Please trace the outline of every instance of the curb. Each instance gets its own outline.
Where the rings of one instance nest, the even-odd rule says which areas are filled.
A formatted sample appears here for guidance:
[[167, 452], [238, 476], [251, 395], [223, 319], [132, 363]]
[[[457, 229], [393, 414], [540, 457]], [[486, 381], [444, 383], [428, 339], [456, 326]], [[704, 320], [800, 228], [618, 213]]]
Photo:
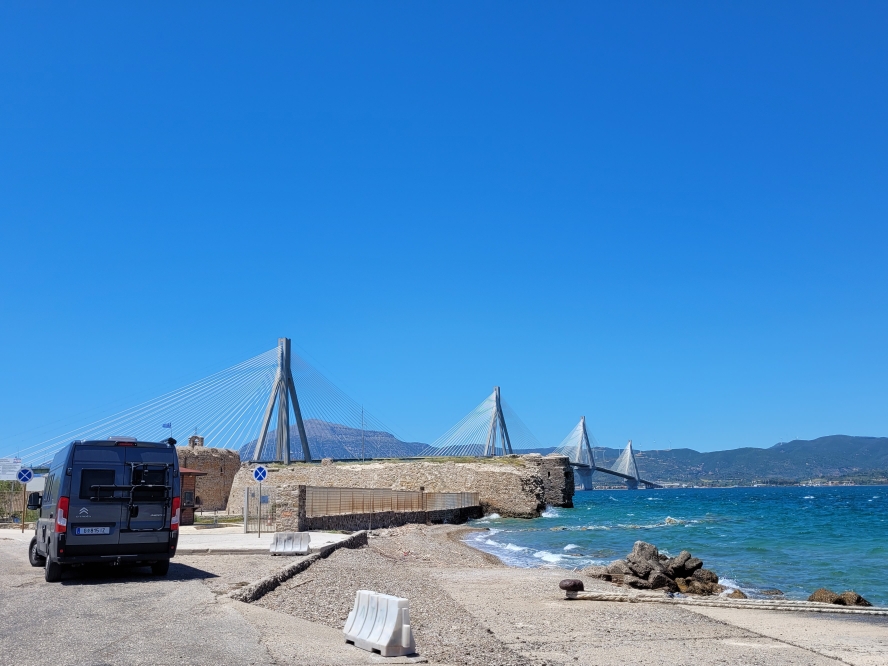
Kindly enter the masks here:
[[235, 600], [250, 603], [256, 601], [276, 588], [294, 576], [309, 568], [317, 560], [326, 558], [340, 548], [347, 548], [354, 549], [368, 545], [368, 531], [359, 531], [342, 541], [323, 547], [317, 552], [311, 554], [269, 576], [238, 590], [232, 592], [228, 596]]
[[268, 554], [269, 552], [268, 548], [232, 549], [220, 549], [203, 548], [199, 549], [177, 549], [176, 556], [183, 555], [236, 555], [241, 554], [245, 555]]

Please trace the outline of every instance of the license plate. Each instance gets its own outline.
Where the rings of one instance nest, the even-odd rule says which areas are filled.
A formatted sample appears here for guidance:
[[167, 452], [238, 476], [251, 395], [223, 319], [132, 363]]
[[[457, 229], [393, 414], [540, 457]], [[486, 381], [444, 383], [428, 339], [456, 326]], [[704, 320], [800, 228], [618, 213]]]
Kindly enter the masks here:
[[110, 534], [110, 527], [79, 527], [75, 529], [75, 535], [106, 535]]

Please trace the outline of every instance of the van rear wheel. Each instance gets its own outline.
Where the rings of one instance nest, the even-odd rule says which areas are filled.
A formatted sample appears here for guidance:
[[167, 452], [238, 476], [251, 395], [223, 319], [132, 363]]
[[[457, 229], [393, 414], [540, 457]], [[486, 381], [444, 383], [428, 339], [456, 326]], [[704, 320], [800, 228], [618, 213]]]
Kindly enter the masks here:
[[38, 553], [37, 548], [37, 538], [36, 536], [31, 539], [29, 550], [29, 562], [34, 567], [41, 567], [45, 566], [45, 558]]
[[45, 578], [46, 582], [57, 582], [61, 579], [62, 573], [62, 565], [52, 560], [50, 556], [45, 559]]
[[152, 573], [157, 576], [166, 576], [168, 573], [170, 562], [169, 560], [163, 560], [153, 563], [151, 566]]

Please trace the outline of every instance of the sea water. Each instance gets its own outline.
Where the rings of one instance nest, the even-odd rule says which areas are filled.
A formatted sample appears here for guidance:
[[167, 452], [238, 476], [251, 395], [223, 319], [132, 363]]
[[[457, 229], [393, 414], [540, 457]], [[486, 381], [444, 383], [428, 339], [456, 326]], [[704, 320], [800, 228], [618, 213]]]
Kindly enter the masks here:
[[493, 514], [470, 524], [489, 529], [469, 535], [468, 544], [497, 556], [506, 564], [518, 567], [559, 567], [572, 570], [625, 557], [637, 539], [649, 542], [671, 557], [686, 549], [719, 575], [721, 582], [757, 597], [766, 589], [780, 589], [788, 598], [803, 599], [820, 586], [840, 592], [851, 588], [876, 605], [888, 605], [888, 486], [840, 487], [779, 487], [576, 492], [573, 509], [549, 508], [537, 519], [505, 519]]

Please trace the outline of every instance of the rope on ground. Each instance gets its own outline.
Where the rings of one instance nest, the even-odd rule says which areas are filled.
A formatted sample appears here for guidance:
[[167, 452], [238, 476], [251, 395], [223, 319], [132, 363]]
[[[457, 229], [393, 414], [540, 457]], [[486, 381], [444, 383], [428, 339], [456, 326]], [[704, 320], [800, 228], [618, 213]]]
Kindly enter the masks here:
[[566, 600], [582, 600], [639, 603], [657, 603], [684, 606], [691, 606], [738, 609], [750, 609], [799, 612], [831, 613], [876, 616], [888, 616], [888, 608], [852, 608], [814, 602], [787, 600], [729, 600], [725, 599], [677, 598], [657, 595], [601, 593], [595, 592], [566, 592]]

